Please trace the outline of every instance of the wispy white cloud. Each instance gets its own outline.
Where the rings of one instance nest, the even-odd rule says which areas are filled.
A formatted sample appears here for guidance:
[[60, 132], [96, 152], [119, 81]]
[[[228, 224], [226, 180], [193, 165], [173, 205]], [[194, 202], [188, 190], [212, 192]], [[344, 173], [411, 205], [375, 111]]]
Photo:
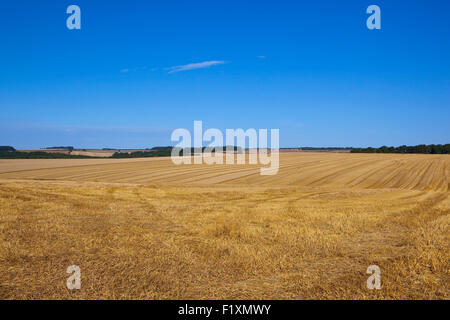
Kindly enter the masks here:
[[[147, 67], [136, 67], [132, 68], [125, 68], [119, 71], [122, 73], [136, 72], [140, 71], [144, 71], [148, 69]], [[157, 69], [155, 68], [151, 69], [150, 70], [150, 71], [154, 71]]]
[[204, 61], [204, 62], [185, 64], [187, 65], [174, 66], [167, 69], [171, 70], [167, 73], [173, 73], [197, 69], [208, 68], [212, 66], [218, 65], [225, 64], [225, 61], [221, 60], [222, 61]]
[[261, 56], [257, 56], [257, 58], [261, 59], [265, 59], [266, 57], [267, 56], [259, 55]]
[[147, 70], [151, 72], [157, 71], [160, 70], [168, 70], [168, 73], [176, 73], [176, 72], [192, 70], [197, 69], [208, 68], [212, 66], [219, 65], [227, 63], [228, 62], [221, 60], [217, 60], [219, 61], [207, 61], [196, 63], [192, 63], [184, 65], [175, 66], [164, 68], [153, 68], [143, 67], [125, 68], [120, 70], [121, 73], [128, 73]]

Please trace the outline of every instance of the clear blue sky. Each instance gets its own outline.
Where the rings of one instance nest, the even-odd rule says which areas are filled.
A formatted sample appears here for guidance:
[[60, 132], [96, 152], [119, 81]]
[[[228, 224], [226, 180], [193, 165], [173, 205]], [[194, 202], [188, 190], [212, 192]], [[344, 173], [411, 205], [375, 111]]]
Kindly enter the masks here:
[[[58, 145], [71, 145], [82, 148], [114, 147], [133, 148], [170, 144], [170, 132], [176, 128], [192, 128], [194, 120], [202, 120], [205, 128], [280, 128], [280, 146], [371, 146], [413, 144], [450, 143], [450, 1], [317, 0], [313, 1], [116, 1], [75, 0], [71, 1], [3, 1], [0, 13], [0, 145], [12, 145], [18, 148], [37, 148]], [[66, 25], [66, 7], [75, 3], [81, 7], [81, 30], [67, 30]], [[373, 3], [381, 8], [381, 30], [367, 30], [365, 9]], [[203, 65], [173, 68], [210, 61], [208, 68], [198, 68]]]

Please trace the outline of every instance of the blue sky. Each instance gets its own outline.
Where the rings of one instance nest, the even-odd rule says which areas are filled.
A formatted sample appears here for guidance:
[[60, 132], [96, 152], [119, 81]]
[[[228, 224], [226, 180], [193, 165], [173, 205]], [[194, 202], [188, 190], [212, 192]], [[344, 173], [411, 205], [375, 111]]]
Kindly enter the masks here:
[[[94, 1], [10, 1], [2, 3], [0, 16], [0, 145], [12, 145], [18, 148], [37, 148], [58, 145], [71, 145], [81, 148], [137, 148], [171, 144], [170, 135], [174, 128], [192, 129], [194, 120], [202, 120], [204, 128], [280, 128], [280, 146], [371, 146], [413, 144], [450, 143], [450, 25], [448, 21], [450, 1], [378, 1], [325, 0], [309, 1]], [[67, 30], [66, 25], [66, 7], [76, 3], [81, 9], [81, 30]], [[373, 3], [381, 8], [381, 30], [367, 30], [365, 9]]]

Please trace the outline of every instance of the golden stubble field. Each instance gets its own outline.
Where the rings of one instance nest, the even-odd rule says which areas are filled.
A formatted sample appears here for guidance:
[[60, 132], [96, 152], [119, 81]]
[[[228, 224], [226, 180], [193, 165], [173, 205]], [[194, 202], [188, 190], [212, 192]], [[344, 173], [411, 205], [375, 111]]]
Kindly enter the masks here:
[[[136, 159], [56, 160], [0, 160], [0, 299], [204, 299], [449, 299], [450, 155], [341, 154], [289, 153], [280, 155], [280, 170], [276, 176], [261, 176], [256, 165], [173, 165], [169, 158]], [[66, 289], [67, 269], [71, 264], [81, 267], [82, 290]], [[381, 270], [381, 290], [369, 290], [366, 286], [368, 265], [378, 265]]]

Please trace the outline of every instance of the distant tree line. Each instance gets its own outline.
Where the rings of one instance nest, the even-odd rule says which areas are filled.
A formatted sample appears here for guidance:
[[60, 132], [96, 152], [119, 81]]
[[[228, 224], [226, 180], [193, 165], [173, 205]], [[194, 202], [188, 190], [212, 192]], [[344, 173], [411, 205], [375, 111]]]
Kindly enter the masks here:
[[115, 158], [134, 158], [153, 157], [159, 157], [170, 156], [171, 154], [170, 152], [150, 151], [136, 151], [134, 152], [129, 153], [123, 152], [116, 152], [110, 157]]
[[[160, 157], [171, 156], [174, 147], [169, 146], [167, 147], [155, 147], [151, 149], [145, 149], [149, 151], [137, 151], [126, 153], [128, 152], [115, 152], [112, 156], [112, 158], [131, 158], [154, 157]], [[190, 154], [193, 155], [197, 153], [202, 153], [206, 151], [206, 146], [201, 148], [178, 148], [178, 155], [182, 156]], [[211, 152], [221, 151], [225, 151], [227, 147], [215, 147]], [[235, 146], [231, 146], [230, 149], [237, 152], [242, 152], [242, 148]]]
[[238, 146], [217, 146], [215, 147], [209, 147], [193, 148], [195, 147], [190, 148], [186, 148], [182, 149], [180, 155], [190, 154], [192, 155], [198, 153], [203, 153], [207, 151], [206, 149], [208, 148], [210, 152], [214, 153], [217, 152], [224, 152], [228, 150], [231, 150], [238, 153], [242, 153], [242, 148]]
[[72, 146], [57, 146], [55, 147], [48, 147], [45, 149], [59, 149], [68, 150], [70, 152], [74, 150], [74, 147]]
[[12, 151], [0, 151], [0, 159], [69, 159], [74, 158], [78, 159], [89, 158], [96, 158], [96, 157], [77, 155], [72, 155], [60, 153], [52, 153], [41, 151], [26, 152]]
[[15, 148], [14, 148], [10, 146], [0, 146], [0, 152], [6, 152], [15, 151]]
[[[377, 148], [336, 148], [332, 147], [328, 148], [314, 148], [310, 147], [302, 148], [304, 150], [324, 149], [333, 150], [350, 149], [352, 153], [401, 153], [405, 154], [409, 153], [426, 154], [450, 154], [450, 144], [427, 145], [410, 146], [403, 145], [398, 147], [390, 147], [384, 146]], [[11, 146], [0, 146], [0, 159], [67, 159], [74, 158], [78, 159], [89, 158], [99, 158], [99, 157], [46, 152], [42, 151], [24, 152], [18, 151]], [[168, 146], [166, 147], [155, 147], [150, 149], [146, 149], [142, 151], [126, 152], [116, 152], [109, 158], [131, 158], [154, 157], [164, 157], [171, 156], [174, 147]], [[191, 155], [205, 152], [206, 147], [200, 148], [190, 148], [180, 149], [178, 153], [181, 157], [190, 153]], [[75, 149], [72, 147], [55, 147], [45, 149], [66, 149], [70, 151]], [[233, 151], [241, 153], [242, 149], [236, 146], [229, 146]], [[225, 151], [228, 147], [217, 147], [211, 152]]]
[[429, 145], [425, 145], [421, 144], [423, 145], [409, 146], [404, 145], [397, 147], [390, 147], [384, 146], [377, 148], [371, 148], [373, 147], [365, 148], [352, 148], [351, 151], [353, 153], [402, 153], [407, 154], [405, 153], [428, 154], [450, 154], [450, 144], [440, 145], [442, 144], [434, 145], [435, 144]]
[[[298, 149], [309, 151], [322, 150], [335, 151], [344, 150], [348, 150], [352, 148], [350, 147], [301, 147]], [[283, 149], [291, 149], [289, 148], [280, 148]]]
[[[42, 151], [25, 152], [21, 152], [10, 146], [0, 146], [0, 159], [64, 159], [75, 158], [79, 159], [84, 158], [94, 158], [94, 157], [78, 155], [72, 155], [60, 153], [54, 153]], [[59, 149], [66, 149], [72, 151], [74, 147], [55, 147], [53, 148], [45, 148], [48, 149], [52, 149], [56, 148]]]
[[171, 155], [172, 147], [155, 147], [151, 149], [144, 149], [149, 151], [138, 151], [127, 153], [129, 152], [115, 152], [112, 156], [112, 158], [132, 158], [153, 157], [160, 157], [169, 156]]

